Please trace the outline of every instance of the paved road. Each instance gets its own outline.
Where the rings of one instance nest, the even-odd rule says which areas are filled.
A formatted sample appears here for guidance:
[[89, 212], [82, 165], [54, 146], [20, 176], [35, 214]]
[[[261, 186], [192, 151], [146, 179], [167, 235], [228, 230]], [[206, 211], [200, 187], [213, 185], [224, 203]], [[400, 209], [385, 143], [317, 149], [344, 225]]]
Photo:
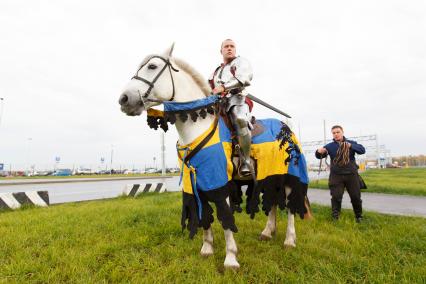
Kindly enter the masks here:
[[[426, 217], [426, 197], [402, 195], [397, 195], [376, 193], [362, 192], [361, 196], [363, 201], [363, 210], [374, 211], [382, 213], [397, 215], [416, 216]], [[309, 188], [308, 191], [308, 196], [311, 203], [315, 203], [330, 206], [330, 197], [329, 190], [313, 189]], [[352, 207], [349, 196], [345, 191], [342, 204], [342, 207], [351, 209]]]
[[158, 182], [165, 183], [168, 191], [178, 191], [178, 177], [150, 178], [141, 177], [137, 178], [133, 177], [134, 178], [117, 178], [67, 179], [54, 179], [40, 180], [36, 179], [32, 180], [19, 180], [18, 184], [16, 179], [12, 184], [10, 180], [6, 182], [2, 180], [0, 183], [0, 193], [34, 191], [39, 191], [44, 190], [49, 192], [49, 198], [51, 204], [89, 200], [112, 198], [121, 195], [124, 188], [127, 184], [138, 184]]
[[[88, 200], [111, 198], [121, 195], [123, 188], [128, 184], [137, 184], [157, 182], [162, 182], [166, 184], [168, 191], [179, 191], [178, 181], [180, 177], [175, 177], [155, 178], [125, 178], [90, 179], [62, 180], [64, 179], [42, 181], [38, 180], [19, 180], [19, 184], [12, 184], [11, 181], [0, 180], [0, 193], [7, 192], [18, 192], [36, 190], [48, 190], [51, 204]], [[364, 210], [373, 211], [389, 214], [415, 216], [421, 216], [426, 218], [426, 197], [384, 194], [363, 192], [362, 195]], [[308, 189], [308, 195], [311, 203], [313, 203], [330, 206], [330, 196], [328, 190], [312, 189]], [[344, 193], [342, 208], [352, 208], [348, 194]]]

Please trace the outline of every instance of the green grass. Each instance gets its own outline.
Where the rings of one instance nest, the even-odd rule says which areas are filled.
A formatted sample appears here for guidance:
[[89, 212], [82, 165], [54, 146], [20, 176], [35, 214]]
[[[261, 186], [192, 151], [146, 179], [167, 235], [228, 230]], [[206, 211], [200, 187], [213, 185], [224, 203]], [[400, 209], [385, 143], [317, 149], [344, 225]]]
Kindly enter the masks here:
[[287, 215], [280, 213], [277, 236], [270, 242], [258, 242], [258, 237], [266, 222], [266, 216], [259, 214], [253, 221], [245, 214], [236, 214], [239, 231], [235, 236], [239, 250], [240, 271], [235, 272], [222, 269], [225, 255], [223, 231], [216, 220], [213, 227], [215, 238], [215, 255], [204, 260], [199, 254], [201, 243], [201, 231], [191, 242], [187, 232], [181, 233], [180, 223], [181, 193], [148, 194], [138, 199], [126, 198], [58, 205], [47, 208], [28, 208], [12, 212], [0, 212], [0, 282], [61, 282], [84, 283], [115, 282], [148, 283], [313, 283], [423, 283], [426, 279], [426, 219], [409, 217], [389, 216], [367, 212], [364, 224], [355, 224], [352, 211], [344, 210], [340, 222], [334, 223], [330, 220], [328, 207], [313, 206], [314, 220], [296, 220], [297, 248], [289, 250], [283, 248]]
[[[395, 194], [401, 194], [421, 196], [426, 196], [426, 168], [403, 168], [399, 169], [370, 169], [361, 174], [369, 189], [364, 190], [362, 191]], [[318, 181], [316, 180], [311, 181], [310, 186], [312, 188], [317, 188], [328, 189], [328, 179], [323, 179]]]

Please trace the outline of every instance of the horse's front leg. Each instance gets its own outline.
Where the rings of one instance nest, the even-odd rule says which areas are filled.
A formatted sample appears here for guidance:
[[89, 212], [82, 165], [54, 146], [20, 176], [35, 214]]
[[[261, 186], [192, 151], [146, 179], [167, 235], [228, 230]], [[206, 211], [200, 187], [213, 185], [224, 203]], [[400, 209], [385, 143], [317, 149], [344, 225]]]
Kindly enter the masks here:
[[[226, 255], [224, 263], [224, 267], [234, 269], [234, 270], [239, 269], [240, 266], [237, 260], [237, 255], [238, 251], [237, 246], [235, 240], [233, 236], [233, 232], [229, 229], [224, 230], [224, 231], [226, 246]], [[229, 196], [226, 201], [228, 205], [230, 207], [230, 203]]]
[[200, 252], [202, 256], [207, 257], [211, 255], [213, 255], [214, 250], [213, 249], [213, 234], [211, 226], [208, 229], [203, 231], [203, 244]]
[[226, 255], [224, 263], [224, 268], [238, 269], [240, 266], [237, 260], [237, 252], [238, 252], [236, 243], [233, 236], [233, 232], [229, 229], [225, 229], [224, 232], [226, 244]]
[[276, 230], [276, 221], [277, 205], [273, 205], [268, 215], [268, 219], [265, 227], [260, 236], [260, 240], [269, 240], [271, 239], [273, 234], [275, 234]]
[[[287, 209], [288, 215], [287, 229], [286, 234], [286, 238], [284, 242], [284, 246], [289, 248], [296, 247], [296, 240], [295, 221], [294, 214], [291, 213], [289, 209]], [[291, 192], [291, 188], [287, 186], [285, 188], [286, 196], [290, 196], [289, 195]]]

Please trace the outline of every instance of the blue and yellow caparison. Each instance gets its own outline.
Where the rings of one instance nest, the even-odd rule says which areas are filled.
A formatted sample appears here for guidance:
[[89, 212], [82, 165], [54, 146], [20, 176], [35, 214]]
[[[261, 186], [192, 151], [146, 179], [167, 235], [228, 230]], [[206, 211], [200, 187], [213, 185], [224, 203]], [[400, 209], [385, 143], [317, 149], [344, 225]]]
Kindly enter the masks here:
[[[234, 188], [233, 182], [234, 166], [232, 162], [232, 134], [222, 118], [216, 114], [216, 119], [208, 129], [191, 143], [186, 145], [176, 145], [181, 171], [182, 190], [184, 195], [183, 202], [182, 225], [186, 227], [184, 219], [189, 219], [188, 228], [193, 236], [197, 229], [193, 226], [208, 226], [209, 222], [203, 224], [205, 207], [209, 206], [207, 201], [215, 202], [218, 209], [224, 204], [219, 206], [214, 195], [217, 191], [224, 199], [230, 195], [226, 192]], [[256, 186], [253, 194], [257, 196], [253, 206], [257, 206], [256, 199], [263, 192], [263, 208], [266, 214], [270, 207], [275, 203], [274, 199], [284, 197], [278, 204], [282, 209], [285, 205], [284, 185], [288, 185], [295, 189], [295, 193], [289, 203], [293, 208], [292, 213], [298, 213], [303, 217], [303, 205], [308, 183], [309, 183], [305, 158], [301, 150], [301, 145], [294, 134], [287, 125], [276, 119], [262, 119], [255, 121], [263, 126], [263, 132], [252, 138], [252, 157], [255, 161], [256, 167]], [[186, 103], [164, 102], [165, 115], [158, 113], [151, 113], [152, 117], [162, 115], [162, 123], [167, 122], [175, 121], [177, 117], [188, 117], [187, 112], [193, 112], [189, 115], [192, 119], [195, 110], [202, 116], [203, 108], [208, 108], [215, 104], [218, 98], [214, 95], [203, 99]], [[233, 218], [218, 212], [218, 217], [233, 219], [228, 221], [229, 226], [236, 228]], [[206, 143], [189, 159], [185, 159], [201, 143]], [[212, 216], [207, 218], [212, 221]], [[213, 211], [207, 208], [208, 212]], [[210, 196], [206, 201], [206, 196]], [[193, 220], [194, 216], [197, 220]]]

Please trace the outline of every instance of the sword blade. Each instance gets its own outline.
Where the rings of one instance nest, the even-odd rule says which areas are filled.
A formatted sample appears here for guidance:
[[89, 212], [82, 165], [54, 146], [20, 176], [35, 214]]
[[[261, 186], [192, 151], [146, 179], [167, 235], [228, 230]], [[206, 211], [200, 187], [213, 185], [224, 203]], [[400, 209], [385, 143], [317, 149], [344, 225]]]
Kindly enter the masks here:
[[267, 108], [268, 108], [282, 115], [283, 115], [288, 118], [291, 118], [291, 116], [284, 112], [274, 107], [258, 98], [250, 94], [248, 94], [247, 97], [253, 101], [258, 103], [262, 105]]

